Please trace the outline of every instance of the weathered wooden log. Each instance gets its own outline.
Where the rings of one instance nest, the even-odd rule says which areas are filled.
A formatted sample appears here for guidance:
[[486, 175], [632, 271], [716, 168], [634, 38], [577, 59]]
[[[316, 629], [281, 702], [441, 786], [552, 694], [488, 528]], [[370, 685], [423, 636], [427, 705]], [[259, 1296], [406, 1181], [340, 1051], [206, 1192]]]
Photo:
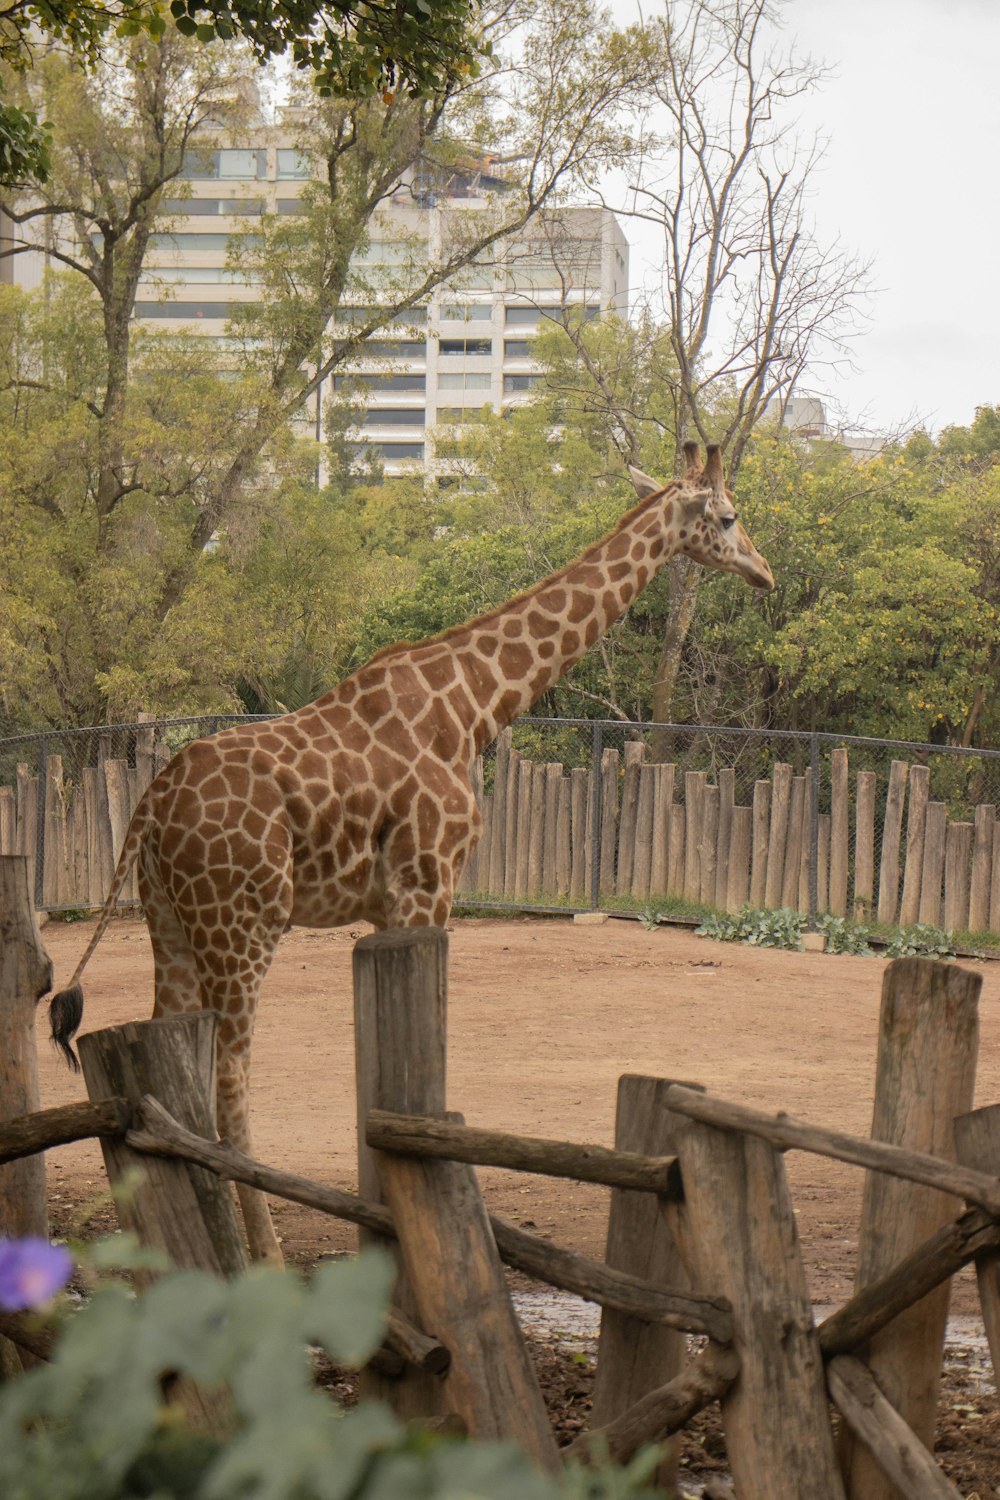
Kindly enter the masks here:
[[556, 1473], [559, 1459], [536, 1375], [521, 1334], [473, 1168], [460, 1162], [409, 1158], [380, 1152], [376, 1159], [382, 1185], [391, 1210], [408, 1279], [424, 1324], [434, 1329], [453, 1356], [442, 1385], [445, 1402], [464, 1421], [471, 1436], [479, 1440], [512, 1439], [542, 1467]]
[[759, 908], [764, 905], [767, 880], [771, 795], [771, 782], [762, 779], [755, 781], [752, 808], [752, 851], [749, 899], [752, 907]]
[[830, 1394], [855, 1438], [863, 1445], [878, 1468], [907, 1500], [963, 1500], [960, 1492], [945, 1476], [926, 1447], [915, 1435], [883, 1393], [870, 1371], [862, 1362], [849, 1356], [838, 1356], [828, 1365], [827, 1376]]
[[625, 760], [618, 834], [618, 852], [616, 868], [616, 890], [618, 895], [631, 895], [634, 870], [639, 794], [640, 773], [645, 747], [640, 741], [625, 741]]
[[13, 788], [3, 785], [0, 789], [0, 855], [16, 854], [16, 802]]
[[895, 923], [899, 905], [900, 849], [908, 769], [908, 763], [901, 760], [891, 762], [882, 835], [879, 882], [878, 915], [880, 922]]
[[[941, 1160], [946, 1175], [955, 1156], [954, 1117], [971, 1108], [978, 1041], [978, 999], [982, 977], [950, 964], [912, 958], [895, 960], [885, 969], [880, 1020], [872, 1140]], [[930, 1449], [933, 1442], [950, 1287], [946, 1282], [869, 1341], [868, 1364], [885, 1396], [922, 1443]], [[992, 1203], [983, 1205], [980, 1197], [966, 1194], [959, 1178], [972, 1169], [955, 1166], [950, 1186], [945, 1176], [916, 1188], [880, 1171], [866, 1174], [859, 1237], [858, 1290], [883, 1274], [955, 1216], [954, 1193], [997, 1211], [999, 1182], [993, 1178]], [[867, 1450], [847, 1434], [841, 1446], [844, 1474], [852, 1500], [881, 1500], [893, 1492]]]
[[559, 803], [560, 789], [563, 779], [563, 769], [560, 763], [548, 763], [544, 771], [544, 849], [542, 866], [541, 889], [551, 897], [558, 895], [560, 890], [559, 877]]
[[703, 905], [713, 905], [715, 900], [717, 871], [717, 850], [719, 811], [719, 792], [717, 787], [706, 782], [702, 790], [702, 808], [699, 859], [700, 900]]
[[601, 891], [610, 895], [615, 892], [615, 879], [619, 794], [619, 774], [620, 756], [617, 749], [603, 749], [601, 761], [601, 850], [600, 883]]
[[981, 1209], [972, 1209], [933, 1234], [879, 1278], [868, 1283], [847, 1302], [819, 1325], [820, 1346], [825, 1358], [851, 1352], [865, 1344], [903, 1312], [920, 1301], [980, 1254], [1000, 1249], [1000, 1223]]
[[[722, 1418], [731, 1471], [740, 1500], [844, 1500], [827, 1410], [823, 1369], [782, 1157], [766, 1141], [692, 1122], [676, 1139], [686, 1187], [682, 1223], [686, 1257], [700, 1285], [720, 1292], [732, 1302], [735, 1350], [741, 1361], [740, 1377], [721, 1397]], [[692, 1090], [668, 1090], [668, 1106], [674, 1094]]]
[[632, 893], [636, 899], [644, 901], [650, 896], [654, 830], [654, 809], [657, 774], [658, 768], [651, 765], [640, 765], [635, 836]]
[[548, 768], [540, 765], [534, 767], [531, 784], [530, 823], [528, 846], [528, 857], [526, 891], [533, 900], [537, 900], [544, 890], [543, 875], [546, 831], [545, 822]]
[[515, 875], [513, 894], [518, 900], [528, 895], [528, 880], [531, 837], [531, 818], [532, 788], [535, 768], [529, 759], [521, 758], [518, 763], [516, 837], [514, 852]]
[[838, 746], [831, 753], [830, 775], [831, 779], [830, 844], [828, 910], [835, 915], [846, 916], [850, 844], [849, 833], [849, 816], [848, 751]]
[[387, 1317], [386, 1340], [390, 1347], [397, 1352], [410, 1364], [428, 1373], [440, 1375], [446, 1372], [451, 1362], [451, 1352], [436, 1339], [428, 1336], [394, 1307], [390, 1307]]
[[732, 823], [729, 849], [727, 889], [725, 908], [731, 912], [737, 911], [748, 899], [750, 882], [750, 863], [752, 828], [752, 810], [744, 806], [734, 806], [732, 813]]
[[986, 931], [989, 926], [993, 839], [996, 816], [995, 805], [981, 804], [975, 810], [968, 926], [971, 931], [977, 933]]
[[650, 878], [650, 892], [659, 895], [666, 894], [669, 889], [671, 809], [673, 805], [676, 768], [672, 762], [653, 766], [655, 778], [654, 803], [652, 821], [652, 848]]
[[[35, 1030], [36, 1000], [50, 987], [53, 969], [38, 932], [28, 880], [28, 860], [24, 855], [0, 856], [0, 1122], [8, 1130], [18, 1128], [11, 1124], [40, 1110]], [[22, 1157], [7, 1159], [10, 1164], [0, 1168], [0, 1236], [47, 1236], [48, 1220], [44, 1158], [40, 1156]]]
[[944, 923], [946, 930], [967, 929], [969, 924], [970, 859], [974, 832], [973, 823], [960, 821], [947, 823], [945, 853]]
[[924, 840], [930, 783], [930, 768], [923, 765], [911, 765], [909, 775], [909, 797], [902, 892], [899, 915], [900, 926], [910, 926], [918, 921], [919, 913]]
[[728, 901], [729, 865], [732, 836], [733, 812], [735, 804], [735, 773], [732, 767], [723, 767], [718, 771], [719, 809], [715, 865], [716, 871], [716, 888], [711, 904], [720, 909], [726, 909]]
[[876, 776], [874, 772], [859, 771], [856, 778], [854, 879], [853, 914], [855, 921], [866, 922], [872, 917], [874, 910], [874, 865]]
[[556, 882], [555, 889], [560, 896], [567, 896], [570, 890], [572, 874], [571, 811], [571, 783], [569, 777], [561, 777], [558, 791], [556, 840], [557, 848]]
[[647, 1392], [616, 1416], [579, 1437], [564, 1450], [564, 1457], [587, 1462], [594, 1453], [607, 1453], [614, 1462], [625, 1463], [643, 1446], [663, 1440], [683, 1428], [695, 1415], [724, 1394], [739, 1373], [741, 1360], [734, 1349], [711, 1343], [702, 1353], [668, 1382]]
[[587, 833], [590, 804], [588, 772], [584, 768], [574, 767], [570, 774], [570, 808], [571, 852], [570, 895], [573, 902], [582, 903], [586, 900], [588, 883], [588, 856]]
[[[954, 1124], [956, 1153], [960, 1162], [984, 1171], [994, 1170], [1000, 1166], [1000, 1105], [992, 1105], [956, 1117]], [[996, 1245], [980, 1250], [975, 1260], [980, 1302], [996, 1380], [1000, 1379], [1000, 1249]]]
[[993, 833], [991, 873], [990, 904], [989, 929], [993, 932], [1000, 931], [1000, 821], [994, 822]]
[[[373, 1107], [440, 1115], [444, 1113], [446, 1080], [447, 938], [443, 930], [430, 928], [375, 933], [356, 942], [353, 959], [359, 1174], [359, 1194], [370, 1203], [385, 1202], [375, 1154], [365, 1140], [365, 1121]], [[386, 1385], [376, 1372], [363, 1372], [359, 1380], [364, 1394], [385, 1399], [401, 1417], [439, 1414], [446, 1409], [439, 1381], [424, 1372], [408, 1368], [403, 1377]], [[419, 1326], [420, 1314], [415, 1297], [401, 1266], [393, 1299], [403, 1315]], [[359, 1234], [359, 1244], [385, 1243], [384, 1236], [363, 1228]]]
[[123, 1133], [129, 1126], [132, 1111], [128, 1101], [121, 1097], [88, 1102], [81, 1102], [26, 1114], [0, 1125], [0, 1164], [24, 1158], [62, 1144], [89, 1138]]
[[806, 808], [806, 776], [792, 776], [784, 857], [784, 869], [781, 898], [781, 905], [794, 910], [798, 908], [799, 882], [802, 847], [805, 832], [804, 819]]
[[496, 741], [494, 765], [492, 834], [489, 866], [484, 888], [492, 895], [503, 896], [505, 880], [505, 871], [508, 767], [511, 739], [510, 728], [502, 730]]
[[669, 808], [669, 868], [668, 891], [673, 894], [682, 895], [684, 886], [685, 850], [687, 815], [684, 804], [674, 803]]
[[773, 768], [773, 788], [771, 801], [767, 861], [767, 873], [763, 904], [769, 908], [779, 908], [782, 904], [786, 847], [787, 843], [792, 779], [792, 768], [790, 764], [776, 762]]
[[929, 800], [926, 811], [919, 911], [919, 922], [939, 927], [942, 919], [942, 890], [944, 869], [947, 820], [946, 803]]
[[[667, 1096], [667, 1106], [688, 1117], [729, 1129], [743, 1131], [761, 1138], [782, 1150], [799, 1149], [864, 1167], [949, 1194], [963, 1197], [1000, 1216], [1000, 1179], [961, 1166], [932, 1155], [807, 1124], [785, 1114], [771, 1115], [674, 1085]], [[924, 963], [928, 960], [895, 960], [899, 963]]]
[[813, 771], [811, 767], [804, 773], [805, 788], [802, 812], [802, 827], [800, 848], [797, 910], [804, 913], [809, 913], [811, 909], [810, 876], [812, 861]]
[[50, 1360], [54, 1352], [57, 1339], [55, 1331], [41, 1323], [35, 1313], [16, 1313], [0, 1312], [0, 1340], [6, 1340], [36, 1360]]
[[693, 902], [699, 902], [701, 891], [701, 843], [703, 816], [704, 790], [707, 780], [706, 772], [688, 770], [685, 774], [685, 803], [684, 876], [683, 893], [686, 899]]
[[505, 853], [503, 895], [510, 900], [515, 897], [517, 877], [517, 852], [520, 764], [521, 757], [511, 742], [507, 759], [506, 794], [506, 815], [504, 831]]
[[831, 815], [820, 813], [818, 821], [817, 889], [817, 910], [821, 913], [829, 911], [829, 888], [831, 833]]
[[[39, 1110], [39, 1096], [35, 1020], [37, 998], [49, 989], [52, 978], [52, 966], [38, 932], [29, 882], [30, 866], [26, 855], [10, 854], [0, 857], [0, 1127]], [[0, 1168], [0, 1236], [12, 1238], [49, 1235], [44, 1156], [38, 1155], [11, 1160]], [[26, 1361], [0, 1336], [0, 1371], [17, 1374]]]
[[399, 1154], [460, 1161], [641, 1190], [679, 1198], [683, 1191], [676, 1157], [654, 1157], [639, 1153], [488, 1130], [427, 1116], [371, 1110], [365, 1126], [365, 1137], [370, 1147]]
[[[725, 1300], [692, 1293], [669, 1292], [554, 1245], [493, 1215], [490, 1220], [502, 1259], [514, 1268], [543, 1282], [574, 1293], [590, 1301], [689, 1332], [705, 1334], [723, 1343], [731, 1337], [731, 1321]], [[309, 1206], [367, 1228], [388, 1239], [395, 1236], [391, 1216], [383, 1205], [256, 1162], [226, 1143], [210, 1142], [182, 1128], [150, 1097], [138, 1106], [143, 1128], [128, 1132], [127, 1140], [134, 1150], [195, 1162], [227, 1179], [244, 1182], [262, 1191]]]
[[[685, 1359], [684, 1339], [678, 1332], [606, 1308], [602, 1314], [591, 1415], [591, 1427], [607, 1427], [649, 1393], [659, 1390], [680, 1375]], [[669, 1219], [656, 1196], [615, 1187], [611, 1194], [605, 1264], [663, 1286], [689, 1289]], [[638, 1074], [619, 1077], [615, 1133], [616, 1150], [669, 1155], [680, 1119], [664, 1108], [662, 1101], [670, 1081]], [[676, 1489], [677, 1445], [669, 1445], [656, 1469], [656, 1484], [668, 1493]]]

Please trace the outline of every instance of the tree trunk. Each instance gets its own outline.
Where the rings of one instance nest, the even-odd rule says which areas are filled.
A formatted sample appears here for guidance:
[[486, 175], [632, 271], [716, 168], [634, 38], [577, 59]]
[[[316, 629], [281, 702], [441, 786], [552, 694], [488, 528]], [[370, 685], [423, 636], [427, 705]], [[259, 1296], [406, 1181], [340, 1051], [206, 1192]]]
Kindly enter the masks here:
[[[652, 716], [654, 723], [660, 725], [672, 722], [675, 692], [685, 645], [694, 618], [702, 569], [685, 557], [677, 556], [669, 564], [670, 600], [665, 630], [652, 691]], [[670, 737], [658, 729], [652, 736], [651, 757], [652, 761], [665, 762], [671, 758]]]

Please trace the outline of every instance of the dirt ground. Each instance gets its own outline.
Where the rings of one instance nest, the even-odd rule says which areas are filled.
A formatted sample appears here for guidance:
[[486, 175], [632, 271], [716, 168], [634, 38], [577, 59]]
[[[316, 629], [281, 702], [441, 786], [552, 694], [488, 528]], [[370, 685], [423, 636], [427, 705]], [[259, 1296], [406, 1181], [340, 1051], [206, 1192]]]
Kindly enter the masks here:
[[[450, 928], [448, 1107], [463, 1111], [469, 1123], [528, 1134], [612, 1144], [617, 1076], [629, 1070], [701, 1082], [722, 1097], [863, 1135], [870, 1129], [882, 960], [776, 951], [712, 942], [671, 926], [648, 931], [632, 920], [585, 927], [566, 920], [455, 920]], [[254, 1149], [260, 1159], [338, 1187], [356, 1187], [351, 952], [360, 927], [327, 932], [296, 929], [285, 936], [260, 998], [252, 1066]], [[800, 1153], [789, 1154], [788, 1167], [813, 1298], [822, 1307], [850, 1295], [862, 1177], [859, 1170]], [[606, 1220], [604, 1189], [486, 1169], [481, 1174], [490, 1208], [588, 1255], [602, 1255]], [[144, 925], [138, 919], [113, 922], [85, 973], [85, 1031], [149, 1016], [153, 964]], [[57, 1218], [101, 1192], [103, 1171], [95, 1142], [60, 1148], [50, 1154]], [[305, 1209], [279, 1205], [279, 1229], [288, 1258], [301, 1262], [353, 1244], [354, 1230]], [[1000, 1101], [1000, 963], [984, 964], [977, 1105]], [[48, 923], [43, 935], [60, 984], [65, 982], [93, 929], [91, 923]], [[41, 1046], [40, 1067], [43, 1108], [81, 1098], [84, 1088], [49, 1047]], [[963, 1287], [956, 1311], [975, 1308]]]
[[[455, 920], [450, 929], [448, 1098], [470, 1123], [528, 1134], [612, 1144], [617, 1076], [630, 1070], [700, 1082], [723, 1097], [862, 1135], [870, 1129], [882, 960], [793, 953], [713, 943], [679, 927], [648, 931], [632, 920], [585, 927], [565, 919]], [[283, 941], [261, 997], [255, 1039], [253, 1098], [254, 1147], [257, 1158], [338, 1187], [356, 1188], [351, 953], [362, 926], [333, 932], [291, 931]], [[978, 1305], [972, 1273], [957, 1279], [951, 1308], [968, 1334], [945, 1381], [937, 1449], [964, 1496], [1000, 1496], [1000, 1422], [985, 1349], [975, 1339]], [[823, 1310], [851, 1294], [862, 1172], [800, 1152], [786, 1157], [813, 1301]], [[480, 1174], [489, 1208], [580, 1252], [601, 1257], [607, 1220], [604, 1189], [485, 1169]], [[147, 1017], [152, 1004], [152, 960], [143, 922], [125, 918], [112, 924], [85, 975], [85, 1031]], [[84, 1142], [49, 1153], [52, 1226], [62, 1232], [112, 1223], [97, 1144]], [[323, 1253], [354, 1248], [355, 1231], [308, 1209], [274, 1204], [287, 1258], [307, 1266]], [[1000, 1101], [1000, 963], [973, 965], [983, 973], [976, 1105]], [[584, 1425], [590, 1390], [578, 1360], [551, 1357], [542, 1381], [567, 1437]], [[65, 984], [94, 927], [50, 922], [42, 932], [60, 984]], [[716, 1419], [707, 1415], [688, 1443], [684, 1470], [701, 1480], [726, 1466]], [[39, 1047], [43, 1108], [82, 1097], [82, 1084], [47, 1046]]]

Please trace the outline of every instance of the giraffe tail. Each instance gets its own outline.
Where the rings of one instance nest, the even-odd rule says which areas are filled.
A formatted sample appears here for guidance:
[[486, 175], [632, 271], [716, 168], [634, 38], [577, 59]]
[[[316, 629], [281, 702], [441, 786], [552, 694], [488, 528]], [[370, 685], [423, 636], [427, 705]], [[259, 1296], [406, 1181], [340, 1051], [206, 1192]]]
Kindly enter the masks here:
[[110, 887], [96, 928], [66, 988], [54, 994], [49, 1002], [49, 1017], [52, 1043], [60, 1050], [72, 1072], [80, 1072], [80, 1066], [72, 1041], [82, 1021], [84, 1000], [80, 977], [104, 934], [126, 879], [137, 857], [152, 820], [152, 785], [138, 802], [126, 835]]

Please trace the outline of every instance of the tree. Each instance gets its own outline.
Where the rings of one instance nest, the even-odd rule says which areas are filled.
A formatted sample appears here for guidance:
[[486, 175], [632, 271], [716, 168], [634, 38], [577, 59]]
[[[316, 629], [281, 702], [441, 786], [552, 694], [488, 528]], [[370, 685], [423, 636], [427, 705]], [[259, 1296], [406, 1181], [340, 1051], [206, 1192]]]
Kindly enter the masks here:
[[[245, 0], [171, 0], [170, 16], [179, 33], [206, 42], [244, 38], [259, 64], [290, 50], [297, 68], [308, 71], [321, 93], [360, 97], [401, 89], [413, 96], [445, 94], [454, 81], [478, 72], [485, 43], [478, 30], [478, 5], [471, 0], [410, 0], [273, 0], [265, 8]], [[143, 0], [47, 0], [44, 7], [16, 0], [4, 9], [4, 27], [0, 37], [0, 63], [17, 75], [33, 67], [40, 46], [58, 45], [85, 68], [92, 67], [105, 55], [111, 37], [147, 35], [155, 41], [167, 36], [167, 22], [159, 5]], [[0, 186], [46, 181], [50, 171], [51, 126], [40, 122], [37, 112], [0, 99]]]
[[[658, 390], [666, 399], [657, 407], [634, 403], [618, 369], [608, 369], [582, 329], [575, 331], [581, 391], [604, 404], [614, 440], [630, 463], [650, 446], [643, 429], [653, 428], [657, 445], [678, 455], [689, 436], [723, 444], [731, 482], [735, 486], [751, 436], [769, 414], [780, 414], [806, 369], [840, 353], [865, 290], [867, 268], [836, 246], [823, 245], [809, 222], [808, 200], [820, 154], [814, 144], [804, 145], [796, 135], [789, 107], [822, 79], [822, 69], [776, 50], [771, 39], [776, 18], [773, 0], [683, 1], [650, 47], [650, 97], [668, 122], [666, 140], [650, 133], [629, 173], [629, 214], [662, 230], [664, 247], [662, 309], [651, 306], [644, 363], [663, 365]], [[681, 556], [669, 565], [669, 604], [653, 696], [653, 717], [670, 722], [684, 649], [696, 609], [702, 570]]]
[[[132, 314], [152, 235], [172, 227], [166, 196], [182, 170], [184, 154], [238, 126], [250, 63], [233, 47], [198, 48], [175, 33], [120, 42], [88, 76], [57, 56], [45, 58], [23, 86], [54, 122], [53, 166], [48, 184], [30, 193], [6, 193], [2, 205], [19, 232], [4, 254], [39, 247], [55, 257], [87, 295], [67, 301], [92, 335], [58, 362], [10, 344], [9, 399], [17, 409], [30, 471], [54, 451], [29, 435], [46, 402], [74, 419], [85, 464], [70, 477], [50, 464], [49, 480], [14, 486], [22, 522], [51, 537], [48, 554], [65, 575], [53, 594], [50, 640], [81, 645], [79, 620], [69, 632], [60, 616], [82, 579], [117, 566], [122, 588], [142, 533], [143, 614], [149, 634], [167, 639], [190, 598], [204, 598], [205, 548], [221, 545], [224, 553], [259, 533], [287, 465], [295, 466], [289, 426], [318, 389], [363, 349], [368, 335], [424, 303], [431, 292], [516, 234], [580, 177], [584, 161], [619, 159], [629, 140], [621, 119], [640, 87], [641, 74], [627, 36], [602, 33], [587, 0], [554, 0], [533, 11], [516, 60], [490, 60], [487, 78], [454, 83], [442, 97], [327, 100], [311, 110], [302, 125], [301, 147], [319, 166], [300, 215], [257, 218], [258, 244], [233, 249], [232, 269], [256, 280], [260, 297], [233, 326], [234, 344], [222, 362], [196, 341], [158, 340], [140, 331]], [[440, 250], [421, 245], [409, 260], [386, 267], [367, 263], [381, 205], [418, 171], [423, 182], [470, 165], [470, 150], [506, 153], [503, 187], [479, 212], [440, 212]], [[106, 631], [77, 656], [92, 667], [90, 692], [55, 663], [43, 717], [104, 716], [113, 684], [116, 708], [144, 706], [123, 690], [119, 640]], [[215, 384], [199, 412], [184, 405], [182, 387], [169, 378], [184, 416], [172, 434], [161, 420], [157, 383], [182, 349]], [[358, 296], [371, 315], [338, 326], [337, 309]], [[508, 7], [493, 18], [497, 36], [524, 18]], [[156, 367], [135, 365], [138, 344], [158, 352]], [[169, 685], [181, 707], [184, 672]], [[59, 539], [72, 529], [78, 549], [67, 551]]]

